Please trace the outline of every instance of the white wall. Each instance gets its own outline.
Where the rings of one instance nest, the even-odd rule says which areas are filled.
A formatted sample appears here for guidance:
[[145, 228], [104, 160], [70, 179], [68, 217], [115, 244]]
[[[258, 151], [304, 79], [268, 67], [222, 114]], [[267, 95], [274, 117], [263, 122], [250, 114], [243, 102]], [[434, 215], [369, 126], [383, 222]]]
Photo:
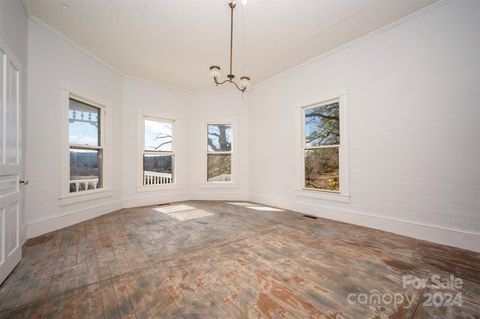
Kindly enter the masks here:
[[[242, 100], [242, 95], [236, 91], [221, 91], [195, 92], [190, 93], [189, 106], [189, 169], [189, 180], [190, 192], [193, 199], [238, 199], [243, 200], [248, 199], [249, 186], [248, 127], [248, 101], [246, 95]], [[206, 183], [206, 148], [207, 144], [206, 123], [214, 123], [230, 122], [234, 125], [233, 132], [234, 140], [232, 162], [233, 183], [229, 185], [220, 185], [212, 183]]]
[[[237, 92], [229, 91], [189, 92], [163, 87], [158, 85], [131, 79], [125, 79], [123, 83], [122, 114], [122, 156], [123, 160], [122, 173], [122, 198], [124, 207], [130, 207], [160, 203], [178, 200], [195, 199], [248, 199], [248, 104]], [[138, 117], [143, 115], [175, 120], [175, 134], [174, 139], [175, 151], [176, 185], [157, 191], [138, 188], [137, 182], [139, 167], [137, 150], [139, 141], [138, 128], [139, 123]], [[235, 133], [235, 141], [236, 179], [233, 185], [205, 185], [206, 173], [205, 150], [206, 140], [205, 123], [210, 121], [234, 121], [236, 126]]]
[[[130, 79], [124, 79], [123, 84], [122, 113], [122, 155], [123, 163], [121, 172], [122, 178], [122, 195], [123, 205], [127, 207], [139, 206], [187, 199], [188, 181], [188, 93], [180, 90], [172, 89], [149, 83]], [[164, 190], [152, 191], [138, 189], [137, 176], [139, 172], [138, 154], [139, 146], [138, 116], [143, 117], [144, 115], [175, 120], [174, 138], [175, 158], [175, 186], [171, 187], [167, 186]]]
[[[250, 191], [253, 200], [417, 237], [478, 250], [480, 237], [480, 170], [478, 159], [480, 155], [480, 40], [480, 2], [459, 1], [446, 4], [389, 30], [358, 41], [334, 53], [293, 69], [256, 87], [250, 96]], [[300, 173], [296, 168], [298, 158], [297, 124], [295, 114], [298, 107], [317, 102], [323, 97], [336, 94], [344, 89], [348, 89], [349, 127], [349, 164], [351, 201], [346, 204], [296, 196], [296, 179]]]
[[122, 159], [120, 139], [115, 137], [111, 142], [113, 160], [111, 168], [113, 194], [107, 197], [75, 204], [61, 206], [59, 200], [62, 184], [61, 154], [63, 147], [62, 138], [65, 133], [62, 129], [62, 86], [66, 84], [72, 90], [91, 100], [108, 103], [112, 109], [112, 135], [117, 137], [121, 135], [121, 94], [122, 78], [98, 62], [92, 59], [56, 35], [34, 22], [29, 22], [29, 41], [28, 58], [29, 64], [27, 120], [27, 137], [26, 176], [31, 180], [25, 192], [25, 211], [27, 227], [27, 236], [31, 237], [81, 220], [102, 212], [108, 212], [119, 208], [121, 192], [121, 179], [120, 172]]
[[[21, 65], [21, 84], [20, 82], [21, 95], [20, 100], [23, 120], [27, 117], [26, 110], [27, 101], [28, 61], [27, 53], [28, 45], [28, 17], [21, 1], [0, 1], [0, 42], [5, 42], [1, 45], [6, 45]], [[20, 237], [22, 241], [25, 236], [25, 225], [25, 214], [20, 215], [21, 232]], [[24, 144], [21, 146], [23, 159], [24, 161], [26, 149]], [[22, 127], [22, 135], [26, 136], [26, 128], [24, 124]], [[24, 171], [25, 167], [22, 168]]]

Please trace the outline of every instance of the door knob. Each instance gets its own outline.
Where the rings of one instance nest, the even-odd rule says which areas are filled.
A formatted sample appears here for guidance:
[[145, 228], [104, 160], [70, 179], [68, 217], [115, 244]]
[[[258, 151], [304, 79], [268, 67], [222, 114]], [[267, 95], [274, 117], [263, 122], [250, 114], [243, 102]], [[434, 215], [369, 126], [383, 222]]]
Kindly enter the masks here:
[[19, 184], [28, 185], [29, 183], [29, 181], [27, 180], [21, 180], [20, 179]]

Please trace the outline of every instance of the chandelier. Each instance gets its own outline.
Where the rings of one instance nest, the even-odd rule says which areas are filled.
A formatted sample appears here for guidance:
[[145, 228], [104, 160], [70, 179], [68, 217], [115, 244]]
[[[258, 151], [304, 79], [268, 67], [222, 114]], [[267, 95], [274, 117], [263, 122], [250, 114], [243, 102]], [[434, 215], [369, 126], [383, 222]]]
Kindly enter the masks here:
[[250, 85], [250, 77], [246, 76], [240, 77], [240, 82], [238, 85], [234, 80], [235, 76], [232, 71], [232, 62], [233, 40], [233, 11], [236, 6], [236, 1], [232, 0], [227, 4], [230, 8], [231, 12], [230, 35], [230, 65], [229, 74], [226, 75], [227, 79], [220, 81], [219, 79], [221, 76], [221, 70], [219, 66], [214, 65], [210, 67], [209, 77], [212, 77], [216, 86], [222, 85], [228, 82], [234, 84], [237, 89], [243, 93]]

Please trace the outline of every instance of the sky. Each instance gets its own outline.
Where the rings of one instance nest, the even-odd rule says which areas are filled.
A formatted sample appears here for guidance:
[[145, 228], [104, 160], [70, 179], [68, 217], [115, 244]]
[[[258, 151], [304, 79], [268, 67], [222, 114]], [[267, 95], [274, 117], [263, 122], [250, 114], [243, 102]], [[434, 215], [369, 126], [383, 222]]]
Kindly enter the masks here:
[[[172, 151], [172, 142], [171, 144], [173, 134], [172, 133], [172, 122], [163, 122], [152, 120], [145, 120], [145, 150], [158, 151]], [[159, 146], [159, 145], [169, 141], [171, 142], [164, 145], [157, 149], [154, 149]], [[162, 137], [158, 138], [156, 137], [167, 135], [167, 137]]]
[[[97, 126], [88, 123], [75, 121], [76, 122], [69, 122], [69, 140], [70, 144], [78, 144], [83, 145], [98, 146], [98, 130]], [[92, 116], [91, 120], [98, 123], [98, 115], [94, 113], [89, 113], [93, 115]], [[73, 113], [70, 109], [69, 114], [69, 119], [73, 119]]]

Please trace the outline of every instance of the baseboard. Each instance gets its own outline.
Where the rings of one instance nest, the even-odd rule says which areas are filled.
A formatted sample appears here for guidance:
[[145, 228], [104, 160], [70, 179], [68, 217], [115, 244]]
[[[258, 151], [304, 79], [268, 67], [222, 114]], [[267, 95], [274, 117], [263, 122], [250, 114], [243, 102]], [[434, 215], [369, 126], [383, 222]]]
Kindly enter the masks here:
[[249, 199], [249, 194], [247, 193], [235, 192], [219, 192], [212, 191], [208, 192], [195, 192], [190, 194], [189, 199], [194, 200], [226, 200], [245, 201]]
[[194, 193], [183, 193], [133, 198], [47, 217], [48, 218], [33, 220], [26, 224], [26, 239], [31, 238], [66, 227], [124, 208], [138, 207], [187, 200], [226, 200], [251, 201], [325, 218], [349, 223], [361, 226], [382, 230], [418, 239], [480, 252], [480, 232], [468, 231], [443, 226], [423, 224], [416, 222], [371, 214], [355, 211], [318, 205], [258, 194], [252, 194], [237, 192], [198, 192]]
[[183, 193], [178, 194], [159, 195], [159, 194], [147, 196], [129, 198], [124, 200], [123, 199], [121, 204], [122, 208], [128, 208], [146, 206], [158, 204], [164, 204], [166, 203], [184, 201], [190, 199], [189, 194]]
[[27, 239], [39, 236], [43, 234], [67, 227], [114, 211], [121, 209], [121, 206], [119, 202], [110, 203], [78, 210], [72, 211], [67, 213], [54, 215], [44, 218], [31, 221], [26, 224], [26, 237]]
[[480, 247], [478, 244], [480, 241], [480, 232], [468, 231], [443, 226], [423, 224], [411, 221], [370, 214], [356, 211], [328, 207], [295, 201], [291, 201], [280, 198], [257, 194], [250, 194], [250, 201], [273, 206], [319, 217], [340, 221], [371, 228], [385, 231], [418, 239], [474, 251], [480, 252]]
[[134, 197], [123, 200], [101, 205], [50, 216], [44, 218], [31, 221], [26, 224], [25, 236], [26, 240], [35, 237], [76, 224], [124, 208], [138, 207], [190, 200], [247, 200], [249, 196], [247, 193], [237, 193], [206, 192], [200, 193], [157, 194], [146, 196], [142, 196]]

